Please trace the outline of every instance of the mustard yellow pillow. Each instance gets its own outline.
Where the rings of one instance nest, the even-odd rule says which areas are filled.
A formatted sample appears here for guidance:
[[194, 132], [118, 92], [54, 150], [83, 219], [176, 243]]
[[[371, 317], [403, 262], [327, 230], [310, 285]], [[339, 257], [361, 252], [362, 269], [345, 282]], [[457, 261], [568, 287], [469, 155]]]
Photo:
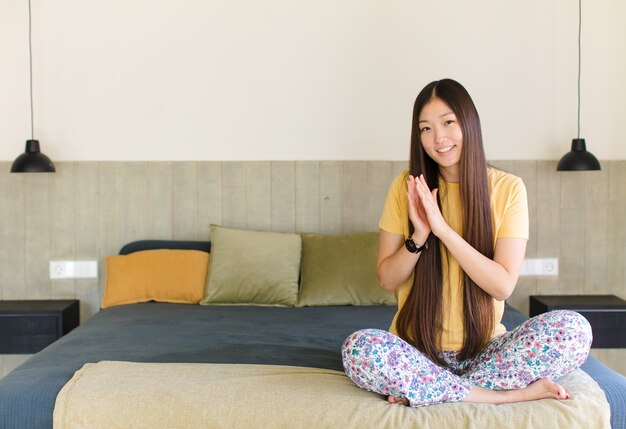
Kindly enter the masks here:
[[114, 255], [105, 257], [106, 271], [106, 285], [101, 307], [105, 308], [118, 305], [152, 301], [196, 304], [203, 298], [208, 268], [210, 255], [204, 251], [159, 249], [153, 250], [140, 251], [127, 255]]

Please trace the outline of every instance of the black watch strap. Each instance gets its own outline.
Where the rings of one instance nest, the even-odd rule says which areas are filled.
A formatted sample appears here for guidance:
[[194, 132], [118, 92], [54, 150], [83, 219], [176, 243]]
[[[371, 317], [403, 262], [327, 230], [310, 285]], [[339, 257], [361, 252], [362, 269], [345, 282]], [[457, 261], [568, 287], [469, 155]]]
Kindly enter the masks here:
[[427, 240], [422, 246], [420, 246], [414, 241], [412, 237], [408, 237], [405, 242], [405, 246], [408, 251], [412, 253], [417, 254], [424, 250], [428, 250], [428, 244]]

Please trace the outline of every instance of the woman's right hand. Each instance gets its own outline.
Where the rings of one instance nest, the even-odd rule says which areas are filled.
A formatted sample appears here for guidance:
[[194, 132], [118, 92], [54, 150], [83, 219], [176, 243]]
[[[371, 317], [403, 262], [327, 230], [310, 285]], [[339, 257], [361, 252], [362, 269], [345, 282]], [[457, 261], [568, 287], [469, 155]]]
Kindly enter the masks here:
[[414, 227], [413, 238], [421, 245], [426, 241], [431, 232], [431, 228], [427, 216], [416, 188], [416, 183], [417, 179], [410, 175], [407, 181], [408, 191], [407, 195], [408, 197], [408, 210], [409, 218]]

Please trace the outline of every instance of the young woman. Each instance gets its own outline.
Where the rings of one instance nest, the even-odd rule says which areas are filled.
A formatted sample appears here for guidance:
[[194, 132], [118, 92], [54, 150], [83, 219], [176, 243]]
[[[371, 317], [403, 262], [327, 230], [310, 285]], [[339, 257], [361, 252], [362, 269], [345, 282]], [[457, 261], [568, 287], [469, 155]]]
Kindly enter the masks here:
[[456, 81], [446, 79], [430, 83], [419, 94], [414, 105], [411, 143], [410, 170], [397, 177], [390, 187], [380, 221], [380, 238], [377, 272], [382, 287], [398, 296], [398, 310], [389, 331], [371, 329], [359, 331], [348, 337], [343, 346], [343, 362], [346, 373], [359, 387], [385, 395], [389, 402], [417, 406], [460, 401], [498, 404], [547, 398], [568, 399], [569, 395], [562, 386], [552, 381], [579, 367], [586, 360], [592, 340], [591, 329], [586, 319], [574, 312], [558, 311], [536, 316], [508, 333], [501, 323], [505, 300], [513, 292], [524, 257], [529, 232], [526, 189], [520, 178], [487, 166], [483, 148], [479, 116], [467, 90]]

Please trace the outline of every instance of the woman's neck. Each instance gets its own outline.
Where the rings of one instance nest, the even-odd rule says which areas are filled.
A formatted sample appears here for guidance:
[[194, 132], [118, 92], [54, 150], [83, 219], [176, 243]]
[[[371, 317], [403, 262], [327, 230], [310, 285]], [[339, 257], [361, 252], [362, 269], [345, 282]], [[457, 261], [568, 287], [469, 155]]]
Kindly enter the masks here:
[[448, 167], [439, 167], [439, 172], [440, 174], [446, 182], [456, 183], [460, 183], [460, 172], [458, 164]]

